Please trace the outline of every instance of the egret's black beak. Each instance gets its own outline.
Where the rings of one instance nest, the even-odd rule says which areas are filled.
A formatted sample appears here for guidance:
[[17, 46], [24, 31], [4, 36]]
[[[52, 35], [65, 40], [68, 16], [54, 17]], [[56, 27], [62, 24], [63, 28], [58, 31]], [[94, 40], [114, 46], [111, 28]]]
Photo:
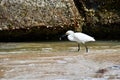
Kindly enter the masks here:
[[60, 36], [59, 40], [63, 40], [61, 39], [67, 37], [67, 35], [65, 34], [61, 36]]

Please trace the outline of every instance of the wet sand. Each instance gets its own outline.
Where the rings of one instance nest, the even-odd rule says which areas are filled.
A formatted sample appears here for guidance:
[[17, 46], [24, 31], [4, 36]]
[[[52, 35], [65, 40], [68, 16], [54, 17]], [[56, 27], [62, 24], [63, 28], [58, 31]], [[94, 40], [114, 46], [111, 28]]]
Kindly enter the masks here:
[[[84, 50], [84, 48], [82, 48], [81, 52], [77, 52], [76, 49], [77, 48], [73, 46], [71, 47], [67, 50], [65, 52], [64, 48], [63, 51], [51, 51], [51, 48], [46, 47], [44, 52], [32, 52], [30, 51], [22, 53], [17, 54], [11, 53], [13, 54], [0, 54], [0, 80], [120, 80], [120, 48], [119, 44], [115, 44], [115, 45], [106, 46], [104, 45], [97, 47], [99, 46], [94, 46], [94, 48], [89, 45], [90, 51], [91, 52], [87, 53]], [[69, 50], [72, 48], [74, 50]], [[71, 46], [69, 44], [67, 45]], [[59, 48], [62, 49], [62, 48], [63, 47]], [[32, 45], [34, 48], [33, 44]], [[101, 50], [100, 48], [101, 46]], [[8, 52], [10, 52], [9, 50]], [[24, 46], [25, 48], [25, 45]]]

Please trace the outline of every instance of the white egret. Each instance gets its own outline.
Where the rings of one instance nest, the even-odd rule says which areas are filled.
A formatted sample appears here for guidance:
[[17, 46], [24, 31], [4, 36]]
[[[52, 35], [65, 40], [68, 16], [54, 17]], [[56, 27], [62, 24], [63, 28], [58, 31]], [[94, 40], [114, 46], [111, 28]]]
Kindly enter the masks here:
[[75, 32], [71, 30], [68, 30], [66, 33], [67, 37], [70, 41], [74, 41], [78, 43], [78, 52], [80, 49], [80, 43], [81, 43], [85, 46], [86, 50], [87, 53], [88, 51], [88, 47], [84, 44], [87, 42], [94, 41], [96, 40], [92, 37], [86, 34], [79, 32]]

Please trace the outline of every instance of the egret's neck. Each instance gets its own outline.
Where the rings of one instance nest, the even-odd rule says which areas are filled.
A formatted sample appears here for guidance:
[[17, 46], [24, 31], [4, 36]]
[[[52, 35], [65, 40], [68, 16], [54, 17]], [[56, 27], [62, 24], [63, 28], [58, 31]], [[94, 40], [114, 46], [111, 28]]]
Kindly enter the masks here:
[[72, 36], [74, 36], [74, 33], [69, 34]]
[[72, 34], [68, 35], [68, 39], [71, 41], [75, 41], [73, 33], [72, 35], [70, 35]]

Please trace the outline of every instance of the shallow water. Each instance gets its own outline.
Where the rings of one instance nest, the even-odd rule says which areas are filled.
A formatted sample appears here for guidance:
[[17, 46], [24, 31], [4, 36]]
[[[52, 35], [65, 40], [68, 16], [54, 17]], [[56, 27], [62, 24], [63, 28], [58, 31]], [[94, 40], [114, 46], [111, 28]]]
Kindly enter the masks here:
[[[81, 46], [81, 50], [79, 53], [77, 50], [77, 43], [67, 41], [63, 42], [36, 42], [12, 43], [0, 43], [0, 80], [120, 80], [120, 54], [119, 56], [120, 50], [120, 42], [118, 41], [100, 41], [92, 42], [87, 44], [89, 48], [89, 53], [92, 53], [90, 54], [83, 54], [87, 52], [85, 52], [85, 48], [82, 44]], [[104, 70], [107, 72], [100, 73], [100, 70]], [[110, 54], [105, 54], [108, 53]]]
[[[13, 54], [20, 53], [45, 53], [60, 52], [77, 52], [77, 43], [73, 42], [66, 41], [62, 42], [27, 42], [11, 43], [0, 43], [0, 54], [11, 54], [15, 53]], [[96, 52], [96, 53], [101, 51], [102, 52], [106, 51], [107, 52], [111, 52], [111, 51], [113, 52], [120, 53], [120, 41], [95, 41], [97, 42], [93, 42], [87, 43], [88, 49], [89, 47], [89, 52]], [[83, 53], [85, 52], [85, 48], [82, 44], [81, 47], [81, 51], [78, 53]]]

